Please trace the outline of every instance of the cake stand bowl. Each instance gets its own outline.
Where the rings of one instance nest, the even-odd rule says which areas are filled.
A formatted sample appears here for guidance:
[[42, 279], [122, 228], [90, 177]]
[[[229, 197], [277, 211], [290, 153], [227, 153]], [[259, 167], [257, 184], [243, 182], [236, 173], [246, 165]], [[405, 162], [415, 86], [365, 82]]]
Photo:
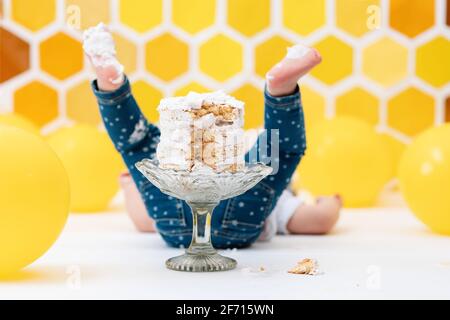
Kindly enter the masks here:
[[160, 168], [157, 160], [144, 159], [136, 164], [137, 169], [155, 186], [166, 194], [185, 201], [190, 206], [193, 216], [192, 242], [184, 254], [167, 260], [166, 264], [167, 268], [178, 271], [201, 272], [224, 271], [234, 269], [237, 264], [236, 260], [218, 254], [211, 241], [211, 218], [215, 207], [222, 201], [242, 194], [252, 188], [272, 172], [272, 168], [259, 163], [246, 166], [243, 170], [233, 173], [227, 172], [217, 173], [209, 170], [179, 171]]

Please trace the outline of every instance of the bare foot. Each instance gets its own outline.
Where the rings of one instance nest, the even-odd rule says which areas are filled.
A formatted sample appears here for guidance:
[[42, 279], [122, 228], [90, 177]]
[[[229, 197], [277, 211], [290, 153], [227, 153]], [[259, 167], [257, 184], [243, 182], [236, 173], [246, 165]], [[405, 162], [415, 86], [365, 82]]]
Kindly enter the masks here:
[[267, 74], [267, 88], [270, 94], [275, 97], [290, 95], [295, 91], [299, 79], [306, 74], [323, 60], [317, 49], [309, 48], [299, 45], [292, 48], [289, 48], [287, 56], [279, 63], [272, 68]]
[[316, 204], [312, 205], [302, 205], [298, 207], [295, 213], [291, 218], [287, 226], [288, 231], [293, 234], [325, 234], [331, 231], [338, 220], [340, 211], [342, 207], [342, 200], [340, 196], [334, 196], [332, 197], [322, 197], [317, 200]]
[[116, 57], [116, 52], [114, 40], [112, 35], [106, 26], [102, 22], [97, 26], [86, 30], [83, 37], [84, 39], [83, 46], [84, 50], [90, 61], [96, 73], [98, 86], [100, 90], [109, 92], [117, 90], [124, 83], [124, 68], [118, 61]]

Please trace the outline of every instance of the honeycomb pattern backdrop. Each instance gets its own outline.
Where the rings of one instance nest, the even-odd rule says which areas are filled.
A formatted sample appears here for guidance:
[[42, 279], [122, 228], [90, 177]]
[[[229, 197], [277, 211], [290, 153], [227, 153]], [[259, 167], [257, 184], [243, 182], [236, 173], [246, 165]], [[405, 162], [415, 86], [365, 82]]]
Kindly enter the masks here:
[[103, 21], [110, 25], [118, 44], [118, 53], [133, 84], [134, 92], [148, 117], [157, 122], [156, 106], [163, 96], [186, 94], [190, 90], [200, 91], [222, 89], [247, 102], [247, 127], [257, 127], [263, 122], [262, 93], [265, 75], [272, 65], [285, 55], [287, 47], [299, 42], [317, 47], [324, 57], [324, 62], [303, 80], [303, 94], [308, 126], [323, 118], [344, 114], [357, 116], [376, 126], [398, 143], [407, 143], [412, 137], [430, 126], [450, 120], [450, 0], [189, 0], [0, 0], [0, 112], [16, 112], [29, 118], [47, 132], [70, 122], [101, 124], [95, 101], [89, 87], [93, 75], [81, 46], [82, 30]]

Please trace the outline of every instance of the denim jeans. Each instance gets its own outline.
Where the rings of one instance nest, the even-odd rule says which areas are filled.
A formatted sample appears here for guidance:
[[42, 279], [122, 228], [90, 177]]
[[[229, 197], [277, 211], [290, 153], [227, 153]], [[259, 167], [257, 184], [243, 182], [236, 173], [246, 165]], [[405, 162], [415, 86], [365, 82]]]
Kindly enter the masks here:
[[[290, 183], [292, 176], [306, 149], [304, 119], [299, 88], [294, 94], [283, 97], [273, 97], [265, 91], [265, 127], [268, 137], [263, 139], [262, 134], [253, 148], [260, 148], [263, 140], [267, 142], [269, 155], [272, 151], [271, 139], [274, 134], [279, 142], [278, 154], [269, 164], [276, 168], [275, 173], [267, 177], [246, 193], [231, 199], [223, 201], [217, 206], [212, 217], [212, 243], [217, 248], [242, 248], [250, 245], [257, 240], [262, 231], [266, 218], [270, 215], [282, 193]], [[155, 125], [148, 122], [139, 108], [132, 94], [129, 82], [127, 78], [125, 82], [118, 90], [111, 92], [99, 91], [96, 80], [91, 84], [98, 102], [104, 124], [117, 150], [121, 155], [142, 197], [149, 215], [154, 219], [158, 231], [162, 237], [171, 247], [188, 247], [191, 241], [192, 217], [189, 207], [185, 202], [164, 194], [147, 180], [135, 167], [135, 163], [145, 158], [153, 158], [159, 141], [160, 131]], [[247, 156], [247, 161], [251, 160], [248, 155], [252, 154], [251, 150]]]

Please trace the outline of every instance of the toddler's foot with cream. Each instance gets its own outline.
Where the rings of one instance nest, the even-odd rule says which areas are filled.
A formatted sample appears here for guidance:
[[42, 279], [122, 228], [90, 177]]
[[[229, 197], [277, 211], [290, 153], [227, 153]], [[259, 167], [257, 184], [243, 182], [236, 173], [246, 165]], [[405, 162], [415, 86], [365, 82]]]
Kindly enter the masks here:
[[112, 35], [106, 26], [102, 23], [85, 31], [84, 36], [83, 47], [86, 54], [89, 58], [94, 68], [97, 75], [97, 81], [99, 89], [103, 91], [115, 91], [124, 83], [124, 68], [118, 61], [116, 57], [116, 50], [114, 41]]
[[268, 91], [271, 95], [276, 97], [290, 95], [295, 91], [299, 79], [306, 74], [323, 60], [317, 50], [300, 45], [298, 45], [288, 49], [288, 53], [285, 58], [268, 72], [266, 78]]

